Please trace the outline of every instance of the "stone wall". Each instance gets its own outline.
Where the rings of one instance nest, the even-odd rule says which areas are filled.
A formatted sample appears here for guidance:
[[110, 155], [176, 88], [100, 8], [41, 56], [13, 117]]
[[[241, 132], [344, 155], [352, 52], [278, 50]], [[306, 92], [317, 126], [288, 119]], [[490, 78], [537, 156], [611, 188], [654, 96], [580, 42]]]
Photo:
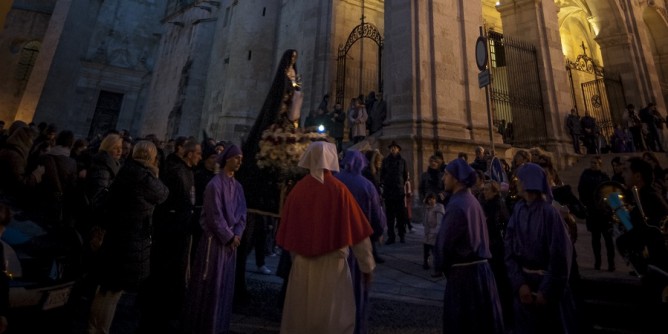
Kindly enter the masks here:
[[100, 91], [106, 90], [124, 95], [122, 106], [117, 112], [117, 123], [110, 127], [131, 129], [137, 115], [143, 108], [143, 94], [146, 78], [152, 68], [160, 29], [159, 21], [164, 11], [164, 3], [155, 1], [127, 0], [106, 1], [101, 4], [96, 1], [68, 1], [62, 0], [57, 3], [47, 31], [43, 47], [21, 103], [17, 118], [57, 124], [62, 129], [70, 129], [80, 136], [88, 135], [94, 115]]
[[219, 7], [199, 1], [173, 12], [162, 18], [162, 34], [156, 58], [156, 63], [148, 93], [147, 101], [142, 116], [140, 135], [154, 134], [163, 140], [183, 136], [199, 135], [202, 129], [200, 127], [211, 57], [212, 44], [220, 11]]
[[0, 11], [0, 17], [3, 30], [0, 30], [0, 62], [4, 70], [0, 72], [0, 119], [9, 124], [14, 120], [22, 96], [38, 54], [28, 50], [23, 51], [24, 47], [41, 49], [42, 43], [56, 0], [36, 2], [22, 1], [14, 1], [13, 6], [11, 2], [3, 2]]

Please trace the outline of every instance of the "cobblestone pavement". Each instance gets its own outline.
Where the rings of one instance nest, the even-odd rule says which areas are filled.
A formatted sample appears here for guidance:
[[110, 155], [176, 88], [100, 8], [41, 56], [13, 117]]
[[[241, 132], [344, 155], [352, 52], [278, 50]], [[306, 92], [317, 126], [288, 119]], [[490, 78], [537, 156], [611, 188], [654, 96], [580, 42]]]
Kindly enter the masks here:
[[[415, 223], [415, 232], [406, 235], [406, 243], [380, 246], [379, 251], [386, 262], [378, 265], [375, 271], [370, 296], [369, 333], [389, 334], [400, 333], [442, 333], [442, 300], [445, 278], [432, 278], [429, 271], [422, 269], [422, 227]], [[249, 254], [247, 264], [247, 281], [251, 299], [247, 306], [235, 308], [231, 330], [235, 333], [263, 334], [279, 332], [281, 314], [277, 304], [277, 298], [283, 280], [274, 274], [267, 275], [257, 272], [254, 254]], [[31, 313], [15, 318], [9, 333], [85, 333], [88, 305], [86, 300], [80, 300], [67, 309], [44, 313]], [[594, 270], [589, 234], [580, 223], [580, 237], [576, 245], [581, 273], [592, 289], [605, 286], [634, 286], [638, 284], [638, 279], [629, 275], [630, 269], [618, 259], [616, 272]], [[120, 301], [111, 333], [135, 333], [138, 317], [135, 294], [125, 294]], [[629, 318], [608, 310], [629, 310], [622, 300], [618, 305], [595, 301], [590, 304], [601, 310], [601, 319], [616, 319]], [[640, 333], [628, 327], [622, 331], [614, 325], [596, 324], [594, 333]], [[278, 256], [265, 258], [267, 267], [273, 271], [277, 268]], [[603, 294], [613, 295], [617, 293], [607, 288], [599, 288]]]

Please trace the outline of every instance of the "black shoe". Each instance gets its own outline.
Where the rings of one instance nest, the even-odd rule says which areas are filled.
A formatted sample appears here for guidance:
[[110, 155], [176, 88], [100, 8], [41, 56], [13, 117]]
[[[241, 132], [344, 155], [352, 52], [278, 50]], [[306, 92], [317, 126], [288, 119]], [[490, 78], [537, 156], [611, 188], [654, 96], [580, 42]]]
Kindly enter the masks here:
[[596, 261], [594, 267], [595, 270], [599, 270], [601, 269], [601, 265], [600, 261]]
[[382, 258], [378, 256], [377, 256], [375, 257], [374, 258], [375, 262], [378, 264], [386, 263], [384, 262], [386, 261]]
[[614, 272], [616, 269], [614, 265], [613, 266], [609, 266], [607, 271], [610, 272]]
[[385, 243], [385, 245], [390, 245], [395, 243], [395, 238], [390, 237]]
[[405, 243], [405, 238], [404, 237], [400, 237], [400, 241], [401, 243]]
[[424, 270], [428, 270], [430, 269], [430, 265], [429, 267], [428, 263], [424, 263], [422, 267], [423, 267]]

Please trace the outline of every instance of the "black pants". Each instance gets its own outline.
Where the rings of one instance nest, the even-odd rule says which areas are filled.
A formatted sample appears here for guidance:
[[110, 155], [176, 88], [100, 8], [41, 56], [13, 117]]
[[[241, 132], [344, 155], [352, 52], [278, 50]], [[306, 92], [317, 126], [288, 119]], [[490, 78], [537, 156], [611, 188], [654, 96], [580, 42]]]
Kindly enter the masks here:
[[580, 135], [578, 134], [571, 134], [571, 136], [573, 144], [574, 152], [578, 154], [581, 154], [580, 147]]
[[434, 245], [430, 245], [425, 243], [424, 245], [423, 243], [423, 256], [424, 264], [428, 264], [428, 260], [431, 253], [432, 254], [434, 251]]
[[402, 197], [396, 198], [385, 198], [385, 204], [388, 233], [388, 237], [392, 240], [396, 238], [395, 225], [395, 219], [396, 221], [396, 227], [399, 233], [399, 237], [402, 238], [405, 236], [407, 222], [408, 222], [407, 212], [404, 201], [403, 194]]
[[595, 263], [596, 269], [600, 269], [601, 261], [601, 238], [602, 236], [605, 243], [608, 265], [609, 269], [615, 267], [614, 261], [615, 253], [615, 248], [613, 242], [611, 229], [601, 229], [595, 228], [591, 229], [592, 241], [592, 248], [595, 259]]

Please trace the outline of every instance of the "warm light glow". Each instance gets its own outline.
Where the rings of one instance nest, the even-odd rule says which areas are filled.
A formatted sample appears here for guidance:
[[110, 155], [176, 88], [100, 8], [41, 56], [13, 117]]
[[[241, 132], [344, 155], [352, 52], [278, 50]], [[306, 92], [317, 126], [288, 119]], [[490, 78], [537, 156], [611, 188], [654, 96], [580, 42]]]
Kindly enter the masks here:
[[501, 2], [500, 4], [500, 1], [497, 1], [495, 5], [498, 6], [500, 6]]

